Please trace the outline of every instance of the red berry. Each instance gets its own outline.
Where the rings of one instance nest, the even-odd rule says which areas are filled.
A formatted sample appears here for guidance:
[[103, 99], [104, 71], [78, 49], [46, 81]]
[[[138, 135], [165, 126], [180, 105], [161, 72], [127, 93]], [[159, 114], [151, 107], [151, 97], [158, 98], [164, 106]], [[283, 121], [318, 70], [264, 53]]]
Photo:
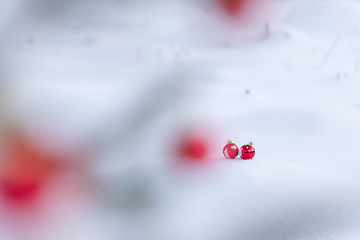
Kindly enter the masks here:
[[231, 142], [231, 140], [228, 140], [227, 144], [224, 146], [223, 151], [224, 156], [228, 159], [233, 159], [237, 157], [239, 153], [239, 149], [237, 145]]
[[255, 155], [255, 150], [253, 146], [252, 147], [252, 142], [249, 142], [251, 143], [242, 146], [241, 149], [241, 158], [245, 160], [247, 160], [252, 159]]

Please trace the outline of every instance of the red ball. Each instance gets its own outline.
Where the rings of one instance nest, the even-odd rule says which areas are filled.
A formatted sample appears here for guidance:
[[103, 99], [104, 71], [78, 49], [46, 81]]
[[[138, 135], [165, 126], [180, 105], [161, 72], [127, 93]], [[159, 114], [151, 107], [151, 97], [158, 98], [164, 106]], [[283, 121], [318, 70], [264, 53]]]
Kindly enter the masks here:
[[180, 145], [180, 156], [184, 158], [198, 159], [199, 160], [204, 159], [207, 153], [207, 146], [206, 142], [202, 139], [192, 138], [194, 139], [187, 139], [182, 141]]
[[233, 159], [237, 157], [239, 153], [239, 149], [237, 145], [231, 142], [231, 140], [228, 140], [228, 143], [224, 146], [223, 151], [224, 156], [228, 159]]
[[182, 137], [181, 135], [176, 144], [175, 153], [178, 160], [183, 163], [206, 163], [208, 160], [209, 144], [209, 140], [207, 136], [197, 130], [192, 130], [191, 132], [188, 130], [183, 130]]
[[231, 17], [235, 17], [241, 15], [239, 16], [245, 15], [246, 11], [248, 10], [248, 6], [251, 1], [247, 0], [219, 0], [221, 6], [226, 13]]
[[252, 159], [255, 155], [255, 150], [253, 146], [252, 147], [252, 143], [248, 143], [250, 144], [243, 145], [241, 148], [241, 158], [245, 160], [247, 160]]

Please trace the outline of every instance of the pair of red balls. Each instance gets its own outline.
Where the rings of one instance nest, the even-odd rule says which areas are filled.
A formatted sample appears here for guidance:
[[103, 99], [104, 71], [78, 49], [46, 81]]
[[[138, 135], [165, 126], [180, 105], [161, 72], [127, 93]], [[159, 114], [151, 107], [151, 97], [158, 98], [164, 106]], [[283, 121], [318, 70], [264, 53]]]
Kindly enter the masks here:
[[[228, 159], [232, 159], [236, 158], [239, 154], [239, 149], [237, 145], [230, 140], [228, 140], [226, 145], [224, 146], [223, 151], [224, 156]], [[247, 144], [243, 145], [240, 149], [240, 157], [245, 160], [247, 160], [252, 159], [255, 155], [255, 150], [251, 141], [249, 144]]]

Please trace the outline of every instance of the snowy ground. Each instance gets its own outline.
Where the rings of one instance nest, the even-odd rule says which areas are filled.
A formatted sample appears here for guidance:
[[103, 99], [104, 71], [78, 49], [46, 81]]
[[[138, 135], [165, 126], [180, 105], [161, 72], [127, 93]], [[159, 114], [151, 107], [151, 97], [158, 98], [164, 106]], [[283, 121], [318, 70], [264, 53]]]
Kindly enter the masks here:
[[[360, 163], [360, 1], [274, 1], [246, 28], [239, 23], [227, 23], [207, 1], [164, 0], [142, 1], [66, 1], [70, 10], [59, 11], [35, 0], [26, 4], [19, 0], [0, 9], [1, 54], [3, 113], [35, 139], [38, 130], [62, 137], [64, 150], [85, 143], [91, 146], [92, 156], [88, 163], [97, 183], [92, 198], [69, 197], [65, 211], [58, 210], [46, 224], [40, 221], [20, 223], [16, 220], [7, 227], [13, 216], [3, 215], [0, 219], [0, 239], [84, 239], [88, 240], [121, 239], [192, 239], [196, 240], [239, 239], [359, 239], [360, 203], [359, 181]], [[169, 147], [183, 127], [207, 131], [213, 142], [212, 165], [184, 171], [173, 166]], [[222, 156], [222, 148], [229, 137], [239, 145], [254, 141], [257, 152], [253, 161], [227, 160]], [[268, 21], [269, 33], [264, 27]]]

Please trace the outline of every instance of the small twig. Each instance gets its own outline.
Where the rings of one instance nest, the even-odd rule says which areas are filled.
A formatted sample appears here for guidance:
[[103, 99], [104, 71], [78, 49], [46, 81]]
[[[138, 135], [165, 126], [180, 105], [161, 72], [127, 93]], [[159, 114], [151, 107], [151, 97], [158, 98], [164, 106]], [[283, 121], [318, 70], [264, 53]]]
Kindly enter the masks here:
[[339, 33], [334, 39], [332, 43], [327, 51], [324, 56], [320, 64], [320, 68], [322, 68], [330, 58], [334, 51], [338, 45], [340, 41], [341, 37], [341, 33]]

